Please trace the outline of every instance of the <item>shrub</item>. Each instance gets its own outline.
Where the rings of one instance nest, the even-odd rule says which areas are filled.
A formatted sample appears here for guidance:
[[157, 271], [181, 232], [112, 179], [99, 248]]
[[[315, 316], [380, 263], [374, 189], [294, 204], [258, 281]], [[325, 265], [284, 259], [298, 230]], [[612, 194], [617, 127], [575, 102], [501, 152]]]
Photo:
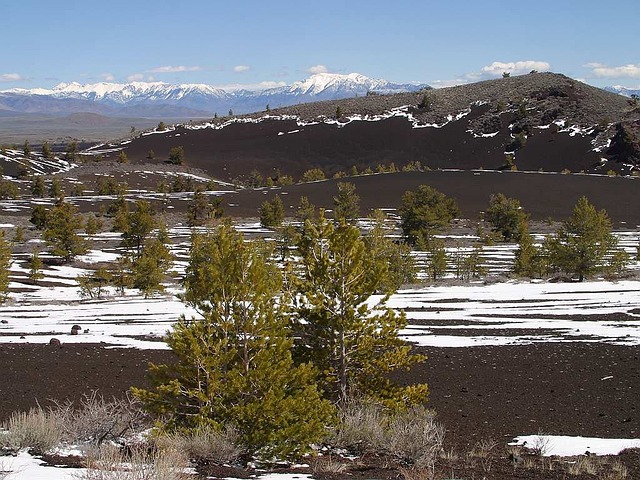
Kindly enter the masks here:
[[226, 428], [220, 431], [207, 428], [201, 428], [192, 432], [187, 435], [174, 434], [158, 437], [157, 443], [161, 446], [179, 451], [184, 452], [193, 460], [198, 463], [231, 464], [235, 463], [243, 452], [239, 445], [240, 438], [237, 431], [232, 428]]
[[51, 411], [46, 411], [41, 408], [35, 408], [27, 412], [14, 412], [9, 419], [3, 426], [8, 432], [0, 436], [0, 447], [14, 451], [24, 448], [32, 449], [37, 454], [43, 454], [57, 445], [62, 439], [63, 424], [62, 417]]

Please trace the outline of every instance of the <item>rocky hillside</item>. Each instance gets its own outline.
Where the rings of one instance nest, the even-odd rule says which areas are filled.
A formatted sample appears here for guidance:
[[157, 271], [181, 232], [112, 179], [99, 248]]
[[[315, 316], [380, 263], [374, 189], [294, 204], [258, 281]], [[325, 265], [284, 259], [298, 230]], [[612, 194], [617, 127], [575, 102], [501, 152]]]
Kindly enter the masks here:
[[638, 145], [636, 131], [640, 110], [634, 100], [590, 86], [562, 75], [550, 73], [533, 73], [525, 75], [436, 90], [386, 95], [372, 94], [362, 97], [297, 105], [251, 115], [217, 118], [208, 122], [179, 125], [162, 132], [145, 132], [122, 144], [115, 143], [95, 150], [112, 158], [123, 148], [132, 162], [146, 163], [149, 150], [154, 150], [156, 162], [166, 161], [171, 147], [184, 147], [186, 164], [200, 168], [223, 180], [238, 181], [253, 170], [275, 178], [283, 174], [297, 178], [307, 169], [320, 168], [329, 176], [354, 170], [398, 168], [465, 169], [515, 169], [529, 171], [561, 171], [629, 174], [638, 169]]

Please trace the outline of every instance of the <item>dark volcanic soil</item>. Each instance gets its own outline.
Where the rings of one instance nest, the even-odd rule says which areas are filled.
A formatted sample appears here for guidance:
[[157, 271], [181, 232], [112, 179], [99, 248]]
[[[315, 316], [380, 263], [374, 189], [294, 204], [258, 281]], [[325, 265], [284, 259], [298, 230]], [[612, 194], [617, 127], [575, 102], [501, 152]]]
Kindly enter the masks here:
[[[521, 346], [421, 349], [429, 356], [426, 364], [400, 376], [401, 381], [428, 382], [431, 392], [430, 406], [436, 410], [447, 431], [447, 444], [464, 449], [480, 440], [492, 439], [504, 445], [516, 435], [540, 433], [620, 438], [637, 438], [640, 434], [640, 347], [618, 346], [573, 342]], [[0, 363], [3, 367], [3, 380], [0, 384], [0, 419], [6, 419], [14, 410], [26, 410], [39, 404], [43, 406], [51, 405], [52, 401], [78, 400], [84, 394], [96, 390], [106, 397], [123, 395], [131, 385], [147, 386], [145, 374], [148, 360], [158, 363], [172, 361], [172, 353], [165, 350], [108, 349], [103, 345], [64, 345], [60, 348], [43, 345], [6, 345], [0, 345]]]

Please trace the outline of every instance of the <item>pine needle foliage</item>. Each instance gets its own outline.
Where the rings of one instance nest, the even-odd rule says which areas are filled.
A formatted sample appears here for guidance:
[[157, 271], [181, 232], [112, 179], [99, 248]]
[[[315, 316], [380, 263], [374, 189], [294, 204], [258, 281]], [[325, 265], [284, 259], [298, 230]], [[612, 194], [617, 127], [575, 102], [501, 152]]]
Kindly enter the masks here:
[[381, 292], [384, 287], [392, 285], [387, 261], [368, 248], [358, 228], [348, 224], [343, 220], [337, 225], [327, 220], [322, 213], [316, 223], [307, 222], [299, 243], [301, 261], [297, 300], [298, 306], [294, 321], [300, 336], [297, 351], [301, 359], [312, 362], [321, 370], [321, 384], [327, 396], [339, 404], [345, 404], [352, 398], [363, 397], [382, 403], [391, 408], [400, 408], [425, 402], [428, 394], [427, 385], [423, 384], [401, 387], [391, 381], [388, 374], [398, 369], [407, 369], [416, 363], [424, 360], [423, 356], [411, 354], [411, 347], [397, 336], [407, 323], [404, 313], [397, 313], [384, 305], [388, 295], [384, 293], [377, 304], [369, 303], [373, 294]]
[[143, 401], [147, 409], [164, 420], [163, 430], [188, 432], [203, 428], [222, 429], [230, 425], [236, 429], [247, 452], [264, 456], [295, 457], [307, 452], [311, 443], [323, 440], [325, 425], [331, 421], [333, 409], [330, 403], [322, 399], [315, 383], [316, 372], [310, 364], [294, 365], [291, 353], [293, 342], [284, 305], [279, 301], [282, 279], [277, 267], [269, 261], [269, 252], [257, 244], [246, 241], [228, 225], [222, 225], [212, 234], [193, 236], [189, 267], [186, 272], [184, 302], [201, 313], [202, 319], [181, 319], [168, 334], [167, 342], [177, 357], [177, 363], [170, 365], [152, 365], [150, 371], [154, 390], [134, 389], [134, 393]]

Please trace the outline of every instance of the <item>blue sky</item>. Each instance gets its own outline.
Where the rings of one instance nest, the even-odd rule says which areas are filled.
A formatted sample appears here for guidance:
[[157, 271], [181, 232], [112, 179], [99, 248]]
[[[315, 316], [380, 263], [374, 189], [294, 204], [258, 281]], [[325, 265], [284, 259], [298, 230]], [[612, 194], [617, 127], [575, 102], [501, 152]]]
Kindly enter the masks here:
[[536, 69], [556, 71], [598, 86], [613, 85], [640, 86], [640, 0], [609, 2], [590, 0], [521, 1], [515, 0], [382, 1], [374, 0], [278, 1], [155, 0], [65, 1], [36, 0], [6, 1], [2, 2], [3, 45], [0, 51], [0, 89], [50, 87], [62, 82], [93, 83], [97, 82], [160, 81], [171, 83], [202, 83], [221, 86], [290, 84], [317, 72], [346, 73], [354, 72], [398, 82], [418, 82], [441, 86], [496, 77], [506, 70], [516, 74]]

